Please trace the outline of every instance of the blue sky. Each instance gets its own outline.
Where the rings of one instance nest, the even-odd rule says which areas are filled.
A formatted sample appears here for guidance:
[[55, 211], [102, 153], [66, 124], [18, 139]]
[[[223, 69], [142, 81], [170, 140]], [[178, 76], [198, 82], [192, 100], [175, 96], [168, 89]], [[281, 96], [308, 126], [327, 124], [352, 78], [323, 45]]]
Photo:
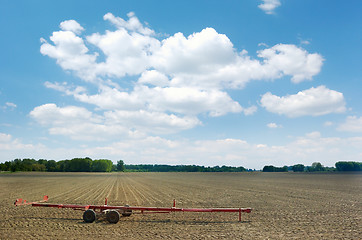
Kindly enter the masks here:
[[362, 112], [361, 103], [362, 67], [362, 31], [361, 2], [293, 0], [201, 1], [64, 1], [59, 2], [41, 1], [3, 1], [0, 11], [0, 48], [0, 162], [21, 158], [69, 159], [75, 157], [107, 158], [115, 161], [122, 159], [128, 164], [169, 164], [228, 165], [259, 169], [270, 164], [278, 166], [319, 162], [328, 167], [341, 160], [362, 161]]

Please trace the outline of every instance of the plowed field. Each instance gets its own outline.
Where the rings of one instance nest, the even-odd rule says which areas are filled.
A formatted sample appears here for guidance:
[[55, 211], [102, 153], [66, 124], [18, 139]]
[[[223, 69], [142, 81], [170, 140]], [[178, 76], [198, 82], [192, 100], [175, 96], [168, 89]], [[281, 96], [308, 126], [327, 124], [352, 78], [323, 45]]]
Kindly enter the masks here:
[[[0, 239], [7, 239], [139, 239], [362, 239], [362, 174], [319, 174], [269, 173], [15, 173], [13, 174], [0, 174]], [[12, 205], [17, 197], [33, 201], [42, 199], [42, 195], [49, 195], [49, 203], [80, 204], [104, 204], [104, 198], [108, 197], [108, 205], [120, 205], [170, 207], [174, 198], [177, 202], [177, 207], [252, 207], [254, 212], [242, 214], [242, 222], [238, 222], [238, 213], [181, 213], [159, 214], [134, 214], [129, 217], [124, 217], [115, 225], [101, 219], [93, 223], [84, 223], [82, 219], [83, 212], [69, 209], [45, 208], [37, 208], [29, 206], [16, 206]]]

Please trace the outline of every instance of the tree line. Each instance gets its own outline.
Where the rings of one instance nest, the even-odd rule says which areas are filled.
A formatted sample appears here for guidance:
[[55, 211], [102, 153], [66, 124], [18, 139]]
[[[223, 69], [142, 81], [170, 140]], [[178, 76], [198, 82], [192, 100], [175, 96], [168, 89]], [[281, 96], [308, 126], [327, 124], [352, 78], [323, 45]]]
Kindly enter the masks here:
[[243, 167], [220, 166], [209, 167], [194, 165], [160, 165], [144, 164], [141, 164], [137, 165], [125, 165], [125, 169], [128, 171], [145, 172], [241, 172], [248, 171]]
[[110, 160], [105, 159], [93, 160], [87, 156], [86, 158], [74, 158], [70, 160], [62, 160], [58, 161], [41, 159], [37, 160], [33, 159], [16, 159], [12, 161], [7, 161], [4, 163], [0, 163], [0, 171], [36, 171], [59, 172], [101, 172], [122, 171], [145, 172], [239, 172], [248, 171], [243, 167], [220, 166], [209, 167], [194, 165], [157, 165], [150, 164], [128, 165], [124, 164], [123, 160], [119, 160], [116, 165]]
[[327, 167], [323, 166], [320, 162], [315, 162], [310, 166], [306, 166], [302, 164], [296, 164], [292, 166], [274, 167], [276, 166], [270, 165], [264, 166], [262, 171], [265, 172], [286, 172], [290, 171], [297, 172], [321, 172], [342, 171], [362, 171], [362, 162], [346, 161], [340, 161], [336, 163], [335, 164], [335, 168], [333, 167]]
[[40, 159], [39, 160], [31, 159], [16, 159], [12, 161], [7, 161], [4, 163], [0, 163], [0, 171], [9, 171], [13, 172], [20, 171], [36, 171], [59, 172], [99, 172], [124, 171], [124, 164], [122, 160], [118, 161], [116, 166], [111, 160], [103, 159], [93, 160], [88, 157], [84, 158], [74, 158], [70, 160], [60, 160], [60, 161]]
[[[219, 166], [209, 167], [194, 165], [157, 165], [149, 164], [127, 165], [124, 164], [123, 160], [119, 160], [115, 165], [111, 160], [103, 159], [93, 160], [88, 157], [84, 158], [74, 158], [70, 160], [60, 160], [60, 161], [40, 159], [38, 160], [26, 158], [24, 159], [17, 159], [0, 163], [0, 171], [36, 171], [59, 172], [100, 172], [123, 171], [146, 172], [235, 172], [254, 171], [243, 167]], [[292, 166], [276, 167], [272, 165], [263, 166], [262, 172], [286, 172], [290, 171], [297, 172], [315, 172], [338, 171], [362, 171], [362, 162], [346, 161], [340, 161], [335, 164], [335, 167], [324, 167], [320, 162], [315, 162], [310, 166], [306, 166], [302, 164], [296, 164]]]

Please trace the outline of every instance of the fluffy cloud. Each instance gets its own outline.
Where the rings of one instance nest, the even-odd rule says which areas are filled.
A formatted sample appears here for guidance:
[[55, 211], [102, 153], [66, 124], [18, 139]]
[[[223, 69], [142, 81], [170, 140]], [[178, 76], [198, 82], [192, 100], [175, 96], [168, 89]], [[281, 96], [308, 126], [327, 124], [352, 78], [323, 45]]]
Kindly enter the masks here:
[[163, 40], [161, 48], [155, 52], [153, 57], [155, 67], [168, 74], [189, 73], [202, 73], [211, 71], [215, 68], [219, 68], [224, 66], [233, 62], [237, 56], [235, 50], [233, 49], [233, 45], [226, 35], [217, 33], [213, 28], [206, 28], [200, 32], [192, 34], [186, 38], [182, 33], [176, 33], [175, 35]]
[[154, 86], [164, 87], [169, 85], [169, 78], [164, 74], [158, 71], [154, 70], [150, 70], [142, 73], [142, 74], [138, 81], [141, 84], [146, 84], [144, 85], [150, 84]]
[[298, 46], [287, 44], [279, 44], [267, 49], [258, 52], [258, 56], [264, 59], [264, 68], [272, 73], [274, 72], [280, 75], [288, 75], [292, 76], [291, 80], [295, 83], [301, 82], [305, 80], [311, 80], [314, 75], [318, 74], [321, 68], [323, 62], [323, 58], [318, 54], [309, 54], [306, 50], [296, 47]]
[[241, 112], [242, 108], [239, 104], [231, 99], [227, 93], [217, 90], [213, 90], [205, 91], [188, 87], [182, 87], [174, 88], [176, 87], [159, 88], [161, 87], [150, 88], [143, 86], [137, 90], [138, 94], [147, 101], [150, 109], [165, 112], [169, 111], [189, 115], [195, 115], [206, 112], [209, 112], [210, 116], [220, 116], [230, 112]]
[[74, 20], [68, 20], [60, 23], [60, 28], [64, 31], [70, 31], [75, 33], [76, 34], [80, 34], [84, 29], [79, 23]]
[[[92, 128], [99, 137], [102, 130], [107, 136], [116, 134], [127, 135], [126, 129], [131, 132], [138, 131], [145, 133], [170, 133], [192, 128], [202, 124], [197, 115], [207, 115], [213, 117], [223, 116], [229, 113], [243, 113], [247, 116], [254, 114], [257, 110], [256, 106], [244, 108], [228, 94], [227, 89], [243, 89], [247, 83], [253, 80], [267, 80], [290, 76], [292, 81], [296, 83], [310, 79], [320, 71], [323, 61], [319, 54], [311, 53], [294, 45], [280, 44], [258, 51], [258, 59], [251, 58], [245, 49], [238, 53], [228, 37], [212, 28], [206, 28], [188, 36], [178, 33], [160, 40], [154, 31], [140, 22], [133, 12], [128, 14], [128, 21], [108, 13], [103, 17], [117, 28], [113, 31], [108, 30], [103, 33], [94, 33], [88, 36], [81, 36], [84, 28], [74, 20], [67, 20], [60, 24], [61, 31], [53, 32], [49, 42], [42, 38], [40, 53], [56, 60], [62, 68], [73, 72], [87, 83], [96, 86], [97, 93], [89, 93], [86, 87], [68, 85], [67, 83], [55, 83], [45, 82], [46, 86], [74, 97], [78, 101], [94, 106], [97, 114], [83, 108], [69, 107], [60, 108], [55, 105], [43, 105], [33, 110], [31, 116], [42, 124], [49, 127], [51, 133], [67, 135], [77, 138], [80, 132], [87, 132], [85, 128]], [[59, 120], [74, 117], [65, 113], [70, 110], [79, 111], [86, 119], [76, 116], [79, 122], [84, 121], [89, 124], [77, 128], [79, 132], [72, 128], [71, 123], [78, 127], [78, 122]], [[47, 115], [43, 119], [36, 114], [45, 114], [51, 112], [60, 118], [52, 119]]]
[[274, 95], [269, 92], [263, 95], [260, 102], [262, 106], [266, 108], [266, 110], [271, 112], [290, 117], [311, 116], [318, 116], [333, 113], [342, 113], [346, 111], [345, 105], [345, 101], [342, 93], [329, 89], [324, 86], [320, 86], [316, 88], [311, 88], [307, 90], [301, 91], [294, 95], [289, 95], [281, 97]]
[[140, 109], [145, 109], [145, 104], [144, 100], [140, 98], [139, 93], [135, 92], [128, 93], [128, 92], [118, 90], [118, 89], [103, 85], [99, 87], [99, 93], [92, 95], [85, 93], [80, 93], [72, 92], [72, 95], [78, 100], [82, 102], [92, 104], [103, 110], [132, 110], [136, 111]]
[[11, 153], [11, 157], [15, 156], [16, 157], [20, 156], [16, 154], [20, 153], [18, 152], [24, 151], [35, 150], [38, 146], [40, 149], [41, 145], [33, 146], [35, 145], [30, 144], [26, 144], [22, 143], [19, 139], [14, 139], [12, 135], [5, 133], [1, 133], [0, 131], [0, 159], [3, 160], [12, 160], [14, 159], [9, 159], [10, 155], [6, 155], [10, 153]]
[[50, 128], [48, 133], [56, 135], [65, 135], [77, 140], [85, 140], [92, 141], [96, 140], [103, 141], [117, 138], [125, 139], [144, 136], [147, 133], [167, 134], [195, 127], [197, 125], [201, 124], [199, 120], [195, 117], [180, 117], [173, 114], [167, 114], [160, 112], [151, 112], [142, 110], [138, 111], [126, 111], [122, 110], [106, 111], [103, 115], [95, 114], [84, 108], [75, 106], [59, 107], [54, 104], [45, 104], [35, 108], [30, 112], [30, 116], [39, 123]]
[[63, 92], [68, 95], [72, 95], [76, 99], [82, 102], [89, 103], [95, 105], [101, 110], [119, 110], [136, 111], [143, 110], [161, 112], [173, 112], [179, 114], [195, 116], [199, 114], [209, 112], [209, 115], [214, 117], [224, 115], [230, 112], [238, 113], [244, 111], [246, 116], [253, 114], [256, 110], [255, 106], [245, 109], [240, 106], [239, 103], [232, 100], [227, 93], [217, 90], [203, 90], [187, 87], [180, 88], [170, 87], [161, 88], [157, 87], [150, 88], [143, 85], [138, 86], [130, 93], [103, 85], [99, 87], [100, 92], [96, 94], [92, 95], [83, 92], [83, 88], [78, 87], [73, 90], [66, 85], [56, 84], [47, 82], [45, 86]]
[[252, 115], [257, 111], [257, 107], [256, 106], [253, 106], [243, 109], [243, 111], [246, 116]]
[[108, 31], [103, 35], [96, 33], [86, 38], [88, 42], [98, 47], [106, 57], [105, 61], [97, 64], [97, 75], [102, 76], [115, 77], [119, 78], [128, 75], [136, 75], [140, 74], [147, 69], [151, 67], [151, 55], [155, 50], [159, 48], [159, 41], [155, 38], [135, 32], [128, 32], [127, 29], [122, 28], [112, 32]]
[[[294, 45], [278, 44], [271, 48], [259, 51], [258, 56], [262, 61], [250, 58], [245, 50], [238, 52], [226, 35], [218, 33], [214, 28], [206, 28], [187, 37], [181, 33], [177, 33], [161, 41], [156, 38], [154, 31], [142, 25], [134, 14], [130, 13], [127, 21], [108, 13], [103, 17], [118, 28], [114, 31], [107, 31], [103, 34], [97, 33], [82, 38], [74, 33], [83, 28], [73, 20], [66, 21], [61, 24], [62, 31], [54, 32], [50, 39], [54, 43], [53, 45], [42, 39], [41, 53], [57, 60], [58, 64], [66, 70], [72, 70], [81, 78], [88, 80], [105, 77], [111, 77], [120, 78], [127, 75], [143, 75], [142, 82], [149, 81], [150, 73], [162, 76], [160, 82], [163, 87], [167, 85], [176, 87], [193, 86], [203, 89], [210, 88], [242, 88], [249, 80], [274, 79], [287, 75], [291, 76], [293, 82], [299, 82], [310, 79], [319, 72], [324, 59], [318, 54], [314, 53], [310, 54], [305, 50]], [[97, 47], [101, 52], [90, 53], [87, 44]], [[100, 55], [104, 56], [104, 61], [97, 59]]]
[[80, 122], [86, 121], [88, 119], [94, 119], [93, 122], [99, 122], [100, 120], [99, 118], [95, 118], [91, 112], [84, 108], [80, 107], [70, 106], [62, 108], [58, 107], [54, 104], [46, 104], [35, 108], [30, 112], [30, 116], [36, 119], [39, 123], [44, 124], [52, 123], [54, 125], [58, 125], [66, 123], [70, 124]]
[[57, 60], [57, 63], [65, 70], [71, 70], [75, 72], [78, 76], [88, 81], [92, 81], [96, 79], [96, 58], [98, 54], [88, 54], [89, 50], [85, 45], [83, 39], [77, 36], [74, 32], [68, 31], [57, 31], [59, 32], [54, 32], [50, 39], [55, 45], [48, 43], [45, 39], [41, 39], [42, 44], [40, 50], [41, 53]]
[[143, 132], [161, 134], [165, 134], [177, 132], [183, 130], [190, 129], [202, 123], [195, 117], [180, 117], [173, 114], [168, 114], [161, 112], [140, 110], [138, 111], [114, 111], [106, 112], [105, 115], [107, 122], [115, 126], [125, 126], [131, 129], [135, 128]]
[[340, 131], [353, 132], [362, 132], [362, 117], [359, 118], [355, 116], [348, 116], [346, 119], [346, 121], [340, 125], [337, 129]]
[[126, 15], [129, 17], [129, 20], [127, 21], [119, 17], [115, 17], [112, 13], [108, 13], [104, 16], [104, 20], [108, 20], [109, 21], [120, 29], [126, 29], [131, 31], [138, 32], [144, 35], [152, 35], [156, 33], [152, 30], [148, 28], [143, 26], [141, 22], [138, 19], [133, 12], [131, 12]]
[[106, 137], [114, 135], [127, 133], [126, 128], [110, 126], [103, 124], [104, 120], [101, 116], [96, 115], [84, 108], [72, 106], [62, 107], [64, 108], [58, 107], [54, 104], [44, 104], [33, 109], [30, 113], [31, 117], [42, 125], [49, 127], [49, 134], [64, 135], [71, 137], [72, 139], [87, 140], [102, 140]]
[[262, 0], [263, 2], [263, 3], [258, 5], [258, 7], [264, 11], [265, 13], [269, 14], [273, 14], [275, 9], [276, 8], [280, 6], [281, 5], [280, 0]]

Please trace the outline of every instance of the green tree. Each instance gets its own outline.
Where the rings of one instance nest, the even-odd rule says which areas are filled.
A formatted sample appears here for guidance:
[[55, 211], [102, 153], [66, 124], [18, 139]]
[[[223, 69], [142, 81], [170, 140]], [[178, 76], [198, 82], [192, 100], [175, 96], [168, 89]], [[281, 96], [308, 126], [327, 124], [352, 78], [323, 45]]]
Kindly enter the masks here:
[[324, 171], [325, 169], [323, 166], [320, 162], [315, 162], [311, 164], [313, 165], [307, 169], [309, 170], [307, 171], [313, 172], [320, 171]]
[[17, 171], [24, 171], [22, 163], [22, 160], [20, 159], [16, 159], [11, 162], [10, 171], [14, 172]]
[[11, 171], [11, 168], [12, 162], [8, 161], [4, 162], [6, 163], [1, 163], [0, 166], [1, 164], [0, 171]]
[[70, 161], [69, 171], [72, 172], [90, 172], [92, 169], [92, 159], [91, 159], [87, 157], [85, 158], [74, 158], [71, 160]]
[[275, 167], [271, 165], [268, 165], [263, 167], [263, 172], [275, 172]]
[[70, 160], [62, 160], [57, 162], [56, 163], [56, 171], [59, 172], [66, 172], [70, 171]]
[[108, 172], [112, 171], [113, 163], [111, 160], [101, 159], [99, 160], [94, 160], [92, 164], [92, 171], [97, 172]]
[[5, 163], [0, 163], [0, 171], [8, 171], [6, 166]]
[[45, 165], [48, 172], [53, 172], [57, 170], [57, 164], [55, 160], [51, 160], [47, 161]]
[[117, 165], [115, 164], [112, 165], [112, 171], [111, 169], [112, 172], [117, 171]]
[[36, 163], [32, 165], [32, 171], [46, 171], [46, 166], [42, 164]]
[[276, 167], [272, 165], [267, 165], [269, 166], [264, 166], [263, 171], [264, 172], [288, 172], [288, 167], [286, 166], [280, 167]]
[[33, 171], [33, 165], [37, 163], [38, 162], [34, 159], [23, 159], [21, 163], [22, 165], [22, 171]]
[[337, 171], [362, 171], [362, 164], [361, 162], [345, 161], [340, 161], [335, 164]]
[[295, 172], [303, 172], [305, 168], [306, 167], [302, 164], [297, 164], [292, 166], [292, 170]]
[[42, 164], [46, 166], [46, 165], [48, 161], [44, 159], [39, 159], [37, 162], [40, 164]]
[[125, 170], [124, 161], [123, 160], [119, 160], [118, 162], [117, 160], [117, 171], [124, 171]]

